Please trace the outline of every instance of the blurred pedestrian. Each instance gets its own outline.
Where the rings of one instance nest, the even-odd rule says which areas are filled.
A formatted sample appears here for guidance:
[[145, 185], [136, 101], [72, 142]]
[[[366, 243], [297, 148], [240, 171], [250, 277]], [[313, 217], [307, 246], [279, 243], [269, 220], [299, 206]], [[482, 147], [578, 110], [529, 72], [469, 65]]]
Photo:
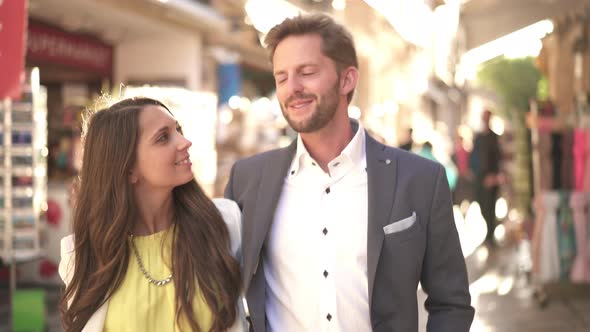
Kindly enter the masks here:
[[413, 129], [408, 127], [407, 132], [406, 142], [400, 145], [400, 149], [406, 150], [407, 151], [411, 151], [413, 147], [414, 142], [413, 139]]
[[471, 202], [475, 200], [474, 185], [474, 176], [469, 165], [470, 152], [466, 147], [464, 137], [458, 132], [455, 138], [454, 150], [452, 158], [457, 168], [458, 173], [456, 186], [453, 192], [453, 203], [458, 205], [464, 201]]
[[474, 143], [474, 147], [471, 158], [472, 162], [472, 168], [475, 174], [476, 190], [477, 200], [481, 209], [482, 215], [486, 221], [488, 231], [486, 240], [489, 244], [494, 245], [493, 234], [496, 224], [495, 204], [498, 197], [499, 187], [503, 182], [503, 176], [500, 171], [501, 151], [500, 149], [499, 136], [491, 130], [490, 124], [492, 115], [491, 110], [484, 110], [482, 116], [483, 130], [477, 134]]
[[237, 306], [241, 288], [239, 264], [235, 257], [239, 252], [241, 225], [239, 209], [235, 203], [225, 199], [212, 201], [207, 197], [194, 178], [188, 150], [192, 143], [185, 138], [179, 125], [165, 105], [158, 101], [146, 98], [125, 99], [90, 116], [84, 139], [83, 159], [73, 213], [73, 234], [62, 239], [59, 272], [67, 286], [59, 302], [65, 331], [219, 331], [231, 328], [240, 331], [245, 327]]
[[445, 169], [445, 172], [448, 183], [452, 192], [454, 190], [457, 182], [457, 171], [455, 165], [447, 158], [444, 162], [435, 157], [432, 142], [428, 141], [422, 144], [422, 146], [416, 153], [421, 156], [430, 160], [438, 162], [442, 164]]
[[357, 57], [352, 35], [327, 15], [316, 14], [290, 18], [271, 29], [264, 40], [269, 49], [278, 98], [284, 117], [298, 135], [288, 147], [271, 151], [238, 161], [233, 167], [226, 191], [226, 197], [236, 200], [243, 211], [244, 243], [244, 280], [254, 331], [418, 331], [417, 284], [421, 284], [428, 297], [425, 303], [429, 330], [468, 332], [475, 312], [471, 306], [465, 263], [453, 217], [450, 193], [443, 166], [408, 152], [381, 144], [368, 134], [359, 122], [348, 117], [348, 110], [359, 76]]

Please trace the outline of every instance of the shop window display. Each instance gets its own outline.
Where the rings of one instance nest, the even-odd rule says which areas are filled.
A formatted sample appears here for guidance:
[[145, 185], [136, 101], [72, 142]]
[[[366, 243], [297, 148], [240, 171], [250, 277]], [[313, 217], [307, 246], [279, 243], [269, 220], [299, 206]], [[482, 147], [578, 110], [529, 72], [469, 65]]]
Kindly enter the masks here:
[[54, 110], [52, 116], [50, 127], [49, 138], [48, 175], [50, 180], [64, 181], [69, 180], [75, 176], [79, 170], [78, 165], [81, 163], [77, 159], [80, 154], [79, 150], [80, 146], [80, 133], [81, 129], [82, 115], [86, 107], [84, 106], [75, 106], [71, 105], [64, 107], [59, 113], [59, 110]]
[[38, 71], [32, 70], [30, 77], [32, 82], [25, 85], [21, 98], [17, 100], [4, 100], [0, 108], [1, 121], [0, 126], [0, 162], [1, 176], [0, 181], [2, 185], [0, 189], [0, 256], [3, 262], [17, 264], [37, 259], [41, 253], [40, 235], [46, 204], [46, 132], [47, 128], [46, 117], [46, 90], [38, 84]]

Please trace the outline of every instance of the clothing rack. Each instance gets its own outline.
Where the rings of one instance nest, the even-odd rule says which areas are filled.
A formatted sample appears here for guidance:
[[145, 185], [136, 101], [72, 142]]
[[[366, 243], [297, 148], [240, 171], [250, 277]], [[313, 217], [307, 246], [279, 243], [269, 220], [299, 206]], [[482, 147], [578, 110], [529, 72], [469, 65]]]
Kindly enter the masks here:
[[538, 105], [534, 101], [531, 105], [531, 114], [536, 121], [528, 123], [531, 128], [531, 141], [533, 148], [533, 174], [534, 196], [533, 209], [535, 216], [534, 230], [532, 234], [533, 280], [537, 288], [535, 294], [539, 305], [543, 306], [547, 304], [549, 298], [545, 292], [545, 285], [556, 282], [577, 283], [590, 283], [590, 245], [588, 227], [590, 223], [590, 142], [590, 129], [588, 125], [586, 112], [576, 112], [568, 117], [549, 112], [540, 115]]

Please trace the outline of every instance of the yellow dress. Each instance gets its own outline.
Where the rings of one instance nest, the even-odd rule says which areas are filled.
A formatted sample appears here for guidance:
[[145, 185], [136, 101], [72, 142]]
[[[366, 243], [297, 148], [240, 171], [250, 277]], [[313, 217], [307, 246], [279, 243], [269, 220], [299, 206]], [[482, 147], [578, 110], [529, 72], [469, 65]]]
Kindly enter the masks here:
[[[103, 331], [107, 332], [142, 331], [146, 332], [185, 331], [190, 331], [189, 325], [181, 318], [180, 328], [175, 319], [175, 298], [174, 279], [169, 283], [163, 286], [157, 286], [149, 282], [141, 271], [132, 248], [131, 253], [128, 269], [121, 285], [115, 292], [109, 301], [107, 314]], [[151, 277], [158, 280], [164, 280], [170, 275], [169, 260], [172, 241], [172, 234], [168, 230], [145, 236], [134, 236], [134, 242], [146, 270]], [[212, 314], [203, 296], [199, 291], [193, 302], [195, 317], [202, 331], [209, 331], [212, 323]]]

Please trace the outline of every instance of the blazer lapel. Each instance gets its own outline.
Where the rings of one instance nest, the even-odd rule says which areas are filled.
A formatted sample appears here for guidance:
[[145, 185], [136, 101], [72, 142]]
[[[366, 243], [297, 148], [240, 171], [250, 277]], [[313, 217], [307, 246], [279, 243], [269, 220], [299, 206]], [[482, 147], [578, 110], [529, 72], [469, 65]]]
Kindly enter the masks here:
[[369, 299], [371, 305], [376, 271], [384, 238], [384, 234], [383, 227], [388, 224], [390, 217], [393, 205], [396, 186], [396, 174], [397, 162], [392, 152], [383, 145], [379, 143], [366, 133], [366, 151], [367, 167], [368, 189], [368, 223], [367, 246], [367, 268]]
[[297, 140], [294, 140], [291, 145], [280, 151], [264, 163], [260, 186], [258, 189], [258, 195], [256, 201], [254, 219], [249, 221], [252, 228], [250, 235], [249, 241], [254, 249], [244, 254], [245, 259], [244, 263], [245, 267], [244, 286], [248, 289], [252, 276], [258, 268], [260, 253], [267, 234], [270, 228], [283, 186], [285, 177], [287, 176], [292, 159], [296, 151]]

